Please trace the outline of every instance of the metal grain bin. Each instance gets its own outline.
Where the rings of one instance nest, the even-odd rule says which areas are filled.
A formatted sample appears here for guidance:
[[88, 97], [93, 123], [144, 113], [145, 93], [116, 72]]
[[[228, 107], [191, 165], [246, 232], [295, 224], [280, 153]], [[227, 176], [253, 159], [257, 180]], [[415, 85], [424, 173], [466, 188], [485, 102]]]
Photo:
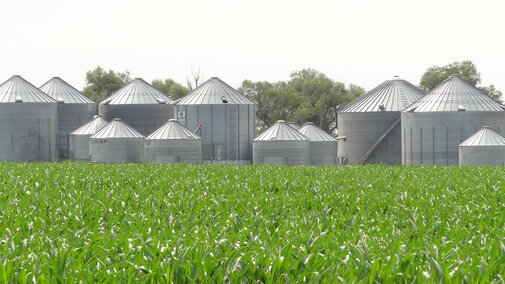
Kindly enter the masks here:
[[70, 134], [69, 154], [69, 158], [74, 160], [81, 161], [90, 161], [89, 143], [89, 139], [92, 135], [96, 133], [108, 124], [104, 119], [97, 115], [95, 115], [93, 119], [87, 123], [75, 130]]
[[58, 108], [56, 100], [55, 100], [31, 84], [20, 76], [15, 75], [0, 85], [0, 161], [7, 161], [29, 162], [36, 161], [58, 161]]
[[114, 118], [120, 118], [125, 122], [145, 136], [150, 134], [162, 125], [169, 119], [174, 118], [174, 106], [172, 100], [167, 96], [139, 77], [131, 81], [125, 86], [99, 104], [99, 113], [105, 120], [109, 121]]
[[176, 163], [181, 162], [185, 163], [198, 164], [202, 164], [202, 143], [200, 137], [190, 131], [174, 119], [170, 119], [170, 120], [145, 139], [145, 152], [146, 162], [151, 163]]
[[50, 96], [58, 102], [58, 115], [59, 135], [58, 139], [59, 149], [59, 156], [60, 160], [69, 158], [69, 145], [70, 133], [91, 119], [97, 112], [97, 107], [95, 103], [65, 81], [58, 77], [54, 77], [39, 88], [41, 90], [45, 93]]
[[311, 122], [306, 122], [298, 131], [309, 139], [310, 155], [310, 164], [314, 166], [323, 165], [333, 165], [337, 164], [338, 141], [330, 135], [320, 128]]
[[483, 126], [480, 130], [461, 143], [459, 146], [459, 166], [468, 165], [490, 165], [505, 166], [505, 137], [496, 132], [490, 126]]
[[460, 143], [472, 135], [483, 125], [489, 125], [501, 134], [505, 129], [505, 111], [503, 106], [458, 76], [454, 75], [445, 80], [417, 102], [410, 106], [401, 114], [402, 140], [402, 164], [407, 165], [458, 165], [458, 147]]
[[309, 139], [295, 129], [290, 126], [283, 120], [279, 120], [259, 136], [253, 141], [253, 163], [258, 164], [296, 165], [310, 165], [310, 160]]
[[426, 93], [407, 81], [395, 77], [394, 79], [386, 81], [349, 104], [338, 113], [338, 127], [339, 135], [348, 137], [346, 142], [339, 142], [338, 155], [341, 164], [379, 163], [392, 165], [401, 164], [402, 160], [401, 141], [401, 125], [400, 123], [401, 111], [423, 96]]
[[252, 157], [252, 141], [255, 136], [255, 104], [237, 91], [218, 78], [213, 77], [201, 85], [179, 101], [177, 104], [177, 120], [187, 128], [197, 133], [202, 138], [203, 158], [204, 163], [220, 163], [247, 164], [251, 163]]
[[89, 148], [91, 161], [103, 163], [116, 163], [120, 162], [125, 163], [140, 163], [144, 161], [144, 136], [129, 126], [119, 118], [114, 118], [111, 122], [89, 138]]

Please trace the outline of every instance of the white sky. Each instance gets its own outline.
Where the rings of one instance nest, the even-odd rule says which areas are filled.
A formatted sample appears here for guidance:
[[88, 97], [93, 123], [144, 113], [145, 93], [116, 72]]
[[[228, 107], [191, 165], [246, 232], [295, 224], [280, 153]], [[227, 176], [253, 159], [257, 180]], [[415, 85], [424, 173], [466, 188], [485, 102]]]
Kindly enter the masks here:
[[59, 76], [81, 91], [85, 84], [85, 73], [98, 66], [116, 71], [130, 71], [133, 77], [141, 77], [148, 81], [158, 78], [171, 78], [183, 84], [192, 71], [200, 70], [205, 79], [216, 75], [234, 87], [239, 87], [243, 80], [270, 81], [288, 80], [290, 72], [308, 67], [315, 68], [334, 80], [361, 85], [368, 90], [396, 74], [417, 85], [423, 72], [432, 65], [444, 65], [453, 61], [470, 60], [476, 64], [485, 85], [492, 84], [505, 93], [505, 5], [504, 0], [426, 0], [422, 1], [394, 0], [304, 0], [159, 0], [128, 1], [124, 0], [43, 0], [3, 1], [0, 14], [0, 83], [18, 73], [38, 87], [53, 76]]

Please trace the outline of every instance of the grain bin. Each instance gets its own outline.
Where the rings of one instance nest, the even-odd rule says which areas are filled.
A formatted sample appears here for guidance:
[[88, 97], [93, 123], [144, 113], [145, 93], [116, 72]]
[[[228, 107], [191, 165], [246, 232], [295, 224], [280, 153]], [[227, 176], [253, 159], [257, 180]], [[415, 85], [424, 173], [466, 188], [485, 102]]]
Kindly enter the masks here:
[[426, 93], [407, 81], [396, 77], [391, 80], [387, 80], [349, 104], [338, 113], [338, 125], [339, 135], [348, 137], [346, 142], [339, 142], [338, 155], [341, 164], [378, 163], [394, 165], [401, 164], [402, 160], [401, 143], [401, 127], [400, 123], [401, 111], [420, 98]]
[[59, 156], [60, 160], [69, 158], [69, 145], [70, 133], [91, 119], [96, 115], [97, 109], [96, 103], [95, 103], [65, 81], [58, 77], [54, 77], [39, 88], [41, 90], [45, 93], [50, 96], [58, 102], [58, 115], [59, 135], [58, 140]]
[[320, 128], [311, 122], [306, 122], [298, 131], [309, 139], [310, 155], [310, 164], [314, 166], [323, 165], [334, 165], [337, 163], [337, 159], [338, 141], [330, 135]]
[[488, 126], [483, 126], [480, 130], [461, 143], [459, 146], [459, 166], [468, 165], [492, 165], [505, 166], [505, 137], [498, 133]]
[[179, 101], [177, 104], [177, 120], [187, 128], [193, 131], [197, 130], [197, 134], [201, 137], [202, 141], [203, 159], [204, 163], [222, 163], [245, 164], [251, 163], [252, 157], [252, 141], [255, 136], [255, 104], [237, 91], [218, 78], [213, 77], [201, 85]]
[[129, 163], [139, 163], [144, 161], [144, 141], [145, 137], [124, 122], [119, 118], [114, 118], [111, 122], [89, 138], [89, 148], [91, 161], [94, 161], [104, 163], [114, 163], [118, 162]]
[[70, 135], [69, 154], [69, 158], [74, 160], [81, 161], [90, 161], [89, 144], [89, 139], [92, 135], [96, 133], [108, 124], [104, 119], [97, 115], [95, 115], [93, 119], [72, 132]]
[[458, 148], [459, 144], [476, 132], [483, 125], [488, 125], [501, 134], [505, 129], [505, 111], [503, 106], [458, 76], [452, 75], [436, 87], [425, 96], [402, 112], [402, 161], [404, 165], [458, 165]]
[[58, 161], [58, 108], [56, 100], [52, 98], [40, 90], [18, 75], [15, 75], [0, 85], [0, 161], [7, 161], [28, 162], [37, 161]]
[[174, 119], [170, 119], [170, 120], [145, 139], [145, 161], [149, 163], [176, 163], [181, 162], [185, 163], [198, 164], [202, 163], [202, 143], [200, 137], [190, 131]]
[[149, 135], [162, 125], [169, 119], [174, 117], [174, 106], [170, 98], [154, 87], [140, 78], [136, 78], [131, 81], [125, 86], [100, 103], [99, 108], [99, 113], [105, 120], [109, 121], [114, 118], [120, 118], [143, 135]]
[[258, 164], [296, 165], [310, 165], [310, 160], [309, 139], [295, 129], [290, 126], [283, 120], [279, 120], [259, 136], [253, 141], [253, 163]]

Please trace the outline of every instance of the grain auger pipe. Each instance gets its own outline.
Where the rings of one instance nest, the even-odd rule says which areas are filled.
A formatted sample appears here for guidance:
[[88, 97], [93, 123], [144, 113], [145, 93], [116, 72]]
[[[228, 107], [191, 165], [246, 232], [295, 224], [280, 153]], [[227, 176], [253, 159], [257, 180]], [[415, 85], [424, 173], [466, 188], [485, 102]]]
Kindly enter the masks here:
[[341, 136], [339, 137], [335, 137], [336, 140], [343, 140], [345, 142], [347, 140], [347, 136]]

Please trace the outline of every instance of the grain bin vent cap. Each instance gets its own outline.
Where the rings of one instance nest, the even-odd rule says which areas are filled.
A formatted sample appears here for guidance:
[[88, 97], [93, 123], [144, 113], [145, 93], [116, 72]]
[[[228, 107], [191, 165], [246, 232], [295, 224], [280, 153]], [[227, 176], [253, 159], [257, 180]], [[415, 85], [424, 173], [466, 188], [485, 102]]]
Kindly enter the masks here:
[[364, 94], [357, 99], [347, 105], [338, 112], [340, 113], [365, 112], [399, 111], [401, 111], [425, 95], [425, 92], [407, 81], [396, 77], [391, 80], [388, 80], [382, 83], [370, 91]]
[[472, 111], [504, 111], [504, 106], [499, 103], [457, 75], [451, 75], [427, 94], [409, 107], [410, 112], [452, 112], [463, 111], [467, 112]]
[[60, 103], [85, 104], [94, 104], [94, 102], [72, 86], [62, 79], [58, 77], [53, 77], [39, 88], [41, 90], [48, 95], [55, 99]]
[[165, 139], [169, 140], [174, 139], [178, 140], [181, 139], [189, 139], [191, 140], [200, 139], [200, 137], [193, 133], [177, 121], [174, 119], [170, 119], [163, 125], [146, 138], [148, 140], [161, 140]]
[[338, 140], [336, 140], [329, 134], [320, 128], [316, 126], [313, 122], [307, 122], [298, 130], [301, 134], [305, 135], [311, 141], [324, 141], [335, 142]]
[[144, 136], [135, 130], [130, 126], [120, 119], [115, 117], [109, 124], [104, 127], [99, 131], [89, 138], [97, 139], [118, 138], [144, 138]]
[[108, 124], [101, 116], [97, 115], [95, 115], [93, 119], [87, 123], [78, 128], [71, 133], [71, 135], [92, 135], [96, 133]]
[[505, 146], [505, 137], [498, 133], [494, 131], [491, 127], [487, 126], [483, 126], [481, 129], [464, 141], [459, 145], [460, 147], [473, 146]]
[[288, 140], [293, 141], [305, 141], [310, 140], [306, 136], [287, 124], [284, 120], [279, 120], [264, 132], [253, 141], [284, 141]]
[[118, 105], [141, 104], [172, 104], [173, 102], [169, 97], [142, 79], [140, 78], [136, 78], [131, 80], [128, 84], [120, 89], [100, 103], [102, 105]]
[[177, 105], [185, 105], [208, 104], [255, 104], [236, 90], [217, 77], [212, 77], [197, 88], [184, 97], [178, 101]]
[[13, 103], [17, 102], [30, 103], [56, 103], [56, 100], [49, 96], [39, 89], [27, 81], [19, 75], [15, 75], [0, 85], [0, 103]]

